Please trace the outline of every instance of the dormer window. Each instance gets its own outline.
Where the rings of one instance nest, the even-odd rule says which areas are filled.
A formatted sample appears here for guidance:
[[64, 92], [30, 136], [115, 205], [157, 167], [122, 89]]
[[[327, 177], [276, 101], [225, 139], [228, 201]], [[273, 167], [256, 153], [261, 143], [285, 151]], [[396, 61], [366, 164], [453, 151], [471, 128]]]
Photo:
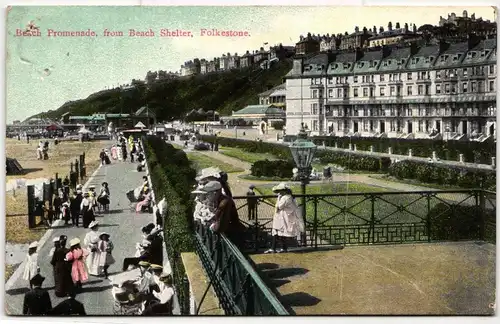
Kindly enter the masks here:
[[388, 64], [390, 65], [391, 64], [391, 60], [388, 60]]
[[445, 62], [447, 58], [446, 55], [445, 55], [441, 56], [441, 57], [440, 61], [443, 62]]
[[431, 59], [430, 57], [426, 57], [425, 62], [426, 63], [430, 63]]
[[336, 62], [333, 67], [335, 69], [339, 68], [338, 67], [338, 65]]
[[457, 61], [459, 57], [459, 55], [455, 55], [453, 58], [453, 61]]
[[481, 52], [481, 57], [482, 57], [486, 56], [489, 52], [490, 51], [484, 50]]
[[405, 64], [406, 60], [405, 59], [401, 59], [400, 63], [401, 65]]
[[359, 62], [358, 64], [358, 68], [362, 68], [364, 64], [363, 62]]
[[384, 61], [383, 66], [386, 67], [388, 66], [388, 61]]
[[473, 57], [473, 53], [472, 52], [468, 52], [470, 53], [467, 53], [467, 58], [469, 58], [469, 59]]
[[414, 64], [418, 63], [417, 62], [417, 59], [416, 58], [412, 58], [412, 59], [411, 63]]

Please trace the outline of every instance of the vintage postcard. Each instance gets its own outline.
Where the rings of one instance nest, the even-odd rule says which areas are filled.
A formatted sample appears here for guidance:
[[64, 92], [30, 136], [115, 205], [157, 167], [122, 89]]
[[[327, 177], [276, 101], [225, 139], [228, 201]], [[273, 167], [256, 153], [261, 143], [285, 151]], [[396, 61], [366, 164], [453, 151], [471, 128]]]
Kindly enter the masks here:
[[6, 265], [5, 309], [8, 315], [160, 315], [495, 315], [496, 306], [496, 215], [497, 13], [494, 7], [427, 7], [157, 6], [111, 7], [85, 6], [12, 6], [7, 9], [6, 40]]

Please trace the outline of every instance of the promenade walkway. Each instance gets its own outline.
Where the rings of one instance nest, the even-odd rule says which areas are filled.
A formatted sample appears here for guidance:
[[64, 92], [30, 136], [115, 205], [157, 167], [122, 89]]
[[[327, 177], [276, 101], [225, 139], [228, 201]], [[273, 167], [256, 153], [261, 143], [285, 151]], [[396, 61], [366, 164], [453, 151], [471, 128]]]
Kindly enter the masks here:
[[[132, 257], [135, 253], [135, 243], [142, 241], [141, 227], [152, 221], [152, 215], [147, 213], [137, 214], [129, 208], [129, 202], [125, 194], [129, 190], [134, 188], [142, 183], [142, 177], [146, 172], [136, 172], [136, 163], [113, 161], [112, 164], [100, 167], [84, 186], [95, 185], [98, 189], [104, 181], [108, 182], [111, 194], [111, 201], [109, 213], [96, 217], [100, 224], [100, 231], [104, 231], [110, 234], [115, 247], [113, 253], [116, 263], [110, 267], [109, 272], [111, 276], [120, 272], [125, 257]], [[113, 306], [114, 302], [111, 292], [111, 282], [101, 277], [94, 277], [90, 276], [89, 281], [84, 284], [83, 292], [75, 298], [84, 304], [87, 314], [92, 315], [113, 315]], [[39, 248], [39, 262], [42, 275], [46, 277], [43, 287], [49, 291], [54, 306], [65, 299], [54, 296], [54, 284], [53, 271], [48, 254], [53, 245], [52, 239], [64, 234], [68, 236], [68, 241], [76, 236], [83, 242], [84, 236], [89, 230], [81, 227], [77, 228], [60, 226], [56, 226], [48, 231], [47, 235], [40, 241], [46, 241]], [[22, 315], [24, 293], [29, 290], [29, 283], [22, 279], [22, 275], [24, 268], [24, 263], [17, 270], [6, 284], [5, 301], [6, 313], [12, 315]]]

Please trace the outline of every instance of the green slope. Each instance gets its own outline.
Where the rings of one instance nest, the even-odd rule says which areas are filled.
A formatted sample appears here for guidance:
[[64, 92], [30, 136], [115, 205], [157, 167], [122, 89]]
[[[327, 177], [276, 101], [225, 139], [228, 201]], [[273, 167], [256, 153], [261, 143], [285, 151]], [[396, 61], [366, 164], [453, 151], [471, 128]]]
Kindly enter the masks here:
[[157, 80], [148, 85], [141, 81], [133, 80], [132, 84], [136, 85], [136, 89], [123, 93], [118, 89], [105, 90], [95, 93], [84, 99], [68, 102], [57, 109], [38, 114], [32, 117], [57, 118], [68, 111], [75, 115], [88, 115], [94, 113], [132, 113], [147, 103], [150, 108], [157, 114], [158, 120], [170, 120], [183, 117], [193, 109], [216, 110], [222, 115], [230, 115], [232, 111], [239, 110], [250, 104], [258, 104], [258, 94], [282, 83], [284, 75], [288, 73], [292, 65], [291, 60], [287, 59], [278, 63], [268, 70], [254, 69], [246, 69], [167, 80]]

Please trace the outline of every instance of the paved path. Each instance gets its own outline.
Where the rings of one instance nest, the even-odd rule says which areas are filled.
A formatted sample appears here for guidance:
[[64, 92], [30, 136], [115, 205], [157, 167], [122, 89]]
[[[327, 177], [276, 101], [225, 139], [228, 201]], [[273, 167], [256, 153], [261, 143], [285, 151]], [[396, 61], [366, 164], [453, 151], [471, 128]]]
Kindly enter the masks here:
[[[115, 161], [110, 165], [101, 167], [89, 183], [99, 188], [103, 181], [108, 181], [111, 195], [110, 213], [97, 218], [101, 225], [100, 231], [105, 231], [111, 234], [111, 238], [115, 247], [113, 254], [117, 262], [109, 268], [110, 275], [120, 272], [124, 257], [134, 256], [135, 250], [135, 243], [141, 241], [142, 237], [140, 228], [152, 221], [152, 215], [147, 213], [143, 214], [137, 214], [129, 209], [129, 202], [125, 193], [141, 184], [144, 172], [140, 173], [136, 171], [136, 164]], [[109, 280], [90, 276], [89, 280], [84, 286], [84, 292], [76, 297], [85, 305], [87, 313], [91, 315], [113, 315], [113, 298], [111, 294], [111, 286]], [[39, 260], [42, 275], [46, 277], [43, 287], [48, 289], [51, 296], [53, 307], [65, 299], [54, 296], [54, 286], [53, 271], [49, 261], [48, 253], [52, 246], [52, 239], [64, 234], [68, 236], [68, 241], [77, 236], [82, 242], [88, 229], [68, 227], [53, 228], [45, 244], [39, 250]], [[5, 297], [7, 314], [16, 315], [22, 314], [22, 310], [24, 294], [28, 289], [29, 285], [22, 277], [22, 272], [25, 264], [21, 264], [21, 275], [13, 278], [13, 284], [7, 288]]]

